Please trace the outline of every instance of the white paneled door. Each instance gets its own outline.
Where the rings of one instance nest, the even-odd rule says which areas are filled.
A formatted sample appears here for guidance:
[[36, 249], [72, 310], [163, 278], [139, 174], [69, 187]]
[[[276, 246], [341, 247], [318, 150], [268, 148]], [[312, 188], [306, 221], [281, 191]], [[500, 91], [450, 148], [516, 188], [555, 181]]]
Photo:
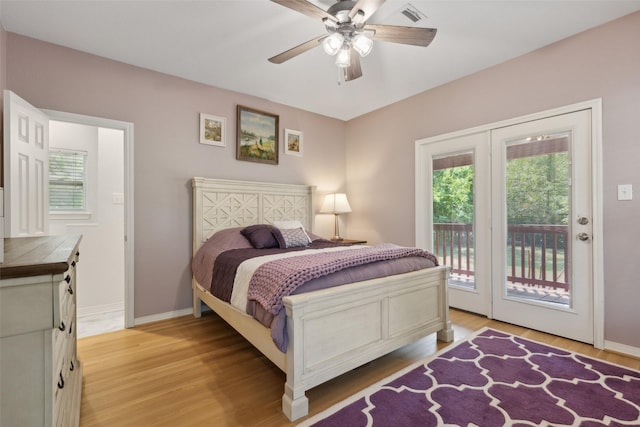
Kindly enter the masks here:
[[48, 116], [11, 91], [4, 90], [4, 151], [5, 237], [16, 237], [48, 234], [48, 143], [49, 121]]

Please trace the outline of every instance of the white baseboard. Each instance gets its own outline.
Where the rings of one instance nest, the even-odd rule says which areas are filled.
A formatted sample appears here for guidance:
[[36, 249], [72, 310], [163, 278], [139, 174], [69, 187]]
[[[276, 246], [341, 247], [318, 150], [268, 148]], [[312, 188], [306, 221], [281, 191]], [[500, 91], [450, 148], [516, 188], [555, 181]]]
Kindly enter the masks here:
[[119, 302], [117, 303], [107, 304], [103, 305], [86, 307], [78, 307], [77, 312], [77, 317], [81, 317], [106, 313], [116, 311], [124, 311], [124, 302]]
[[147, 316], [140, 317], [134, 319], [134, 325], [140, 325], [157, 321], [169, 319], [182, 316], [194, 313], [192, 307], [188, 308]]
[[[184, 309], [162, 313], [157, 314], [148, 316], [139, 317], [134, 319], [134, 324], [135, 326], [158, 321], [165, 320], [169, 319], [183, 316], [193, 314], [193, 310], [191, 307]], [[202, 303], [202, 312], [211, 311], [209, 307]]]
[[604, 350], [607, 350], [627, 355], [638, 358], [640, 358], [640, 348], [605, 340]]

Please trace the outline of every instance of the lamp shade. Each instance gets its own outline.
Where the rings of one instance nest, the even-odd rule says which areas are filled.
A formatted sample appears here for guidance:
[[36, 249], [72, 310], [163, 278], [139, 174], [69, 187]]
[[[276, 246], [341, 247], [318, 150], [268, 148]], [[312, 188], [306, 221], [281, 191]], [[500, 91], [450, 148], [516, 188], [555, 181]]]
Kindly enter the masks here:
[[333, 194], [326, 195], [319, 213], [330, 213], [337, 214], [353, 212], [347, 199], [346, 194], [342, 193], [337, 193]]

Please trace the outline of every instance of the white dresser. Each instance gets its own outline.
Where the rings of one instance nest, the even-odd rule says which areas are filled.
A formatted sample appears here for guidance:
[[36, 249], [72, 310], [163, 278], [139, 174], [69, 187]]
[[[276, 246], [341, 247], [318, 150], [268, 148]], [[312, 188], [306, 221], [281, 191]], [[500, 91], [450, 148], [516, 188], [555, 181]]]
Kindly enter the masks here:
[[58, 426], [70, 427], [79, 425], [82, 379], [82, 368], [76, 354], [76, 265], [78, 261], [81, 236], [45, 236], [41, 237], [10, 238], [4, 239], [4, 262], [0, 264], [0, 427]]

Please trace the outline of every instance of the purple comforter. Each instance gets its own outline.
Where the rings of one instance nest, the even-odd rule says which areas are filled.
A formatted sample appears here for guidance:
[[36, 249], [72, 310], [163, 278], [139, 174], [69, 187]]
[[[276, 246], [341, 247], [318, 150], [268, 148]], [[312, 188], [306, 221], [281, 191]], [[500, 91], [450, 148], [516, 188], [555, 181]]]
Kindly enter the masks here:
[[380, 245], [370, 246], [333, 252], [325, 252], [280, 259], [268, 262], [257, 268], [253, 275], [249, 284], [248, 299], [256, 301], [272, 314], [277, 314], [283, 307], [282, 298], [289, 295], [303, 284], [311, 280], [352, 267], [364, 265], [376, 262], [414, 256], [427, 258], [437, 265], [437, 257], [421, 249], [402, 247], [392, 244], [382, 244]]
[[[288, 337], [286, 330], [286, 313], [282, 307], [281, 297], [286, 295], [303, 293], [335, 286], [413, 271], [438, 265], [437, 260], [433, 255], [427, 252], [413, 248], [403, 248], [405, 253], [403, 257], [397, 257], [400, 251], [395, 253], [396, 257], [392, 259], [380, 259], [374, 262], [366, 262], [360, 265], [353, 264], [352, 260], [342, 263], [335, 260], [354, 252], [360, 252], [367, 247], [360, 249], [352, 249], [347, 252], [341, 251], [331, 253], [339, 254], [332, 258], [333, 265], [323, 274], [306, 274], [308, 280], [300, 282], [279, 297], [278, 310], [270, 310], [254, 300], [248, 300], [246, 312], [271, 329], [271, 335], [276, 345], [282, 352], [286, 352]], [[289, 250], [275, 249], [233, 249], [222, 253], [215, 260], [210, 290], [213, 295], [227, 302], [230, 301], [235, 273], [239, 265], [245, 260], [258, 256], [268, 255]], [[304, 248], [296, 248], [292, 250], [315, 249], [326, 247], [340, 246], [332, 242], [321, 240], [314, 240], [310, 247]], [[342, 264], [342, 268], [336, 268], [336, 263]], [[287, 260], [297, 259], [301, 257], [294, 257]]]
[[210, 290], [214, 296], [226, 302], [230, 302], [233, 289], [233, 285], [237, 270], [240, 264], [249, 259], [257, 257], [289, 252], [300, 251], [307, 249], [320, 249], [340, 246], [344, 246], [344, 244], [329, 241], [322, 239], [316, 239], [307, 247], [297, 247], [285, 249], [276, 248], [262, 249], [246, 248], [232, 249], [221, 253], [216, 259], [214, 264]]

